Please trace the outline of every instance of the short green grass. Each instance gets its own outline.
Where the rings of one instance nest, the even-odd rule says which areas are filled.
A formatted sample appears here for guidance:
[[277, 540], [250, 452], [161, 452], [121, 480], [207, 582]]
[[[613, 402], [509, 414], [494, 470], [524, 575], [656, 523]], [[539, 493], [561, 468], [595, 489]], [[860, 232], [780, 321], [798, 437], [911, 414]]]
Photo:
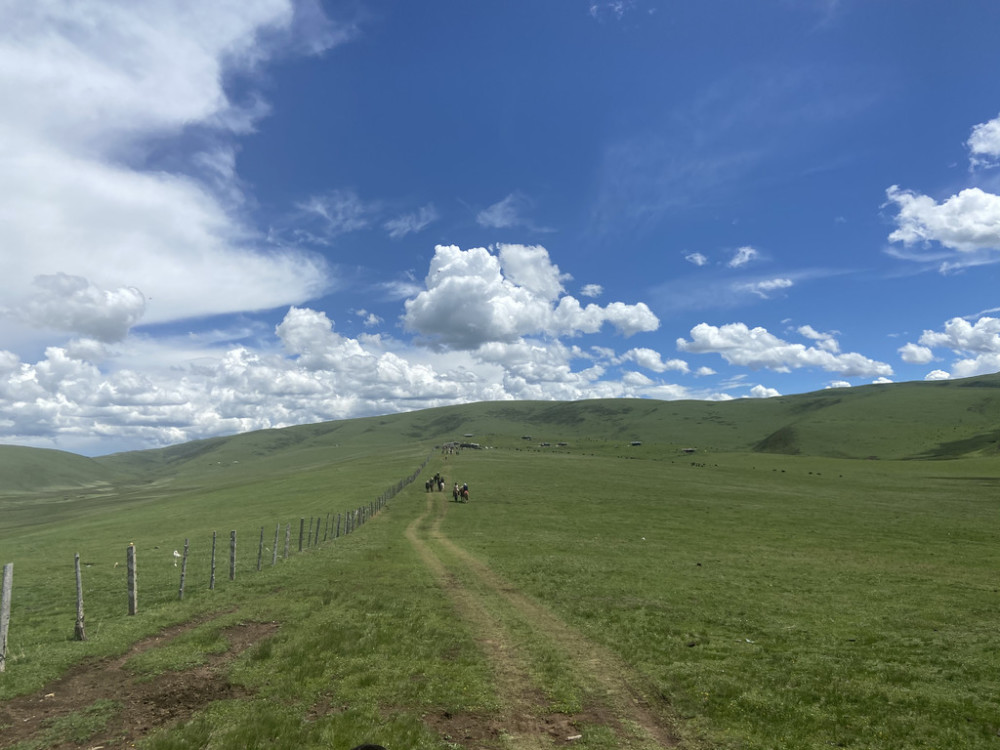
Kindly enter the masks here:
[[[450, 505], [441, 530], [511, 583], [629, 664], [650, 702], [667, 705], [688, 748], [993, 748], [1000, 728], [996, 624], [1000, 610], [1000, 462], [987, 450], [956, 460], [885, 460], [809, 456], [809, 445], [838, 443], [803, 423], [789, 435], [800, 456], [705, 447], [685, 456], [683, 435], [708, 435], [707, 429], [768, 436], [782, 425], [773, 412], [757, 414], [750, 432], [730, 410], [659, 442], [631, 408], [595, 401], [582, 413], [561, 405], [531, 404], [514, 427], [496, 417], [498, 405], [475, 405], [465, 423], [447, 409], [313, 430], [296, 436], [271, 431], [143, 456], [121, 455], [103, 465], [133, 478], [114, 489], [4, 496], [0, 510], [0, 561], [16, 563], [7, 673], [0, 680], [0, 700], [38, 689], [76, 660], [122, 653], [137, 639], [198, 616], [204, 623], [172, 643], [132, 658], [129, 666], [144, 677], [197, 664], [226, 648], [224, 627], [240, 620], [280, 623], [275, 636], [244, 651], [229, 667], [230, 678], [254, 697], [213, 703], [188, 722], [156, 732], [142, 744], [151, 748], [349, 748], [363, 741], [430, 750], [454, 746], [429, 729], [428, 715], [495, 717], [502, 709], [489, 664], [474, 632], [404, 538], [403, 530], [424, 508], [423, 478], [440, 470], [448, 481], [469, 481], [473, 502]], [[357, 533], [298, 551], [298, 522], [356, 509], [419, 466], [434, 444], [423, 438], [451, 431], [497, 447], [446, 458], [436, 451], [423, 476]], [[565, 655], [535, 635], [529, 622], [494, 601], [492, 615], [520, 639], [551, 710], [575, 711], [585, 699]], [[74, 643], [73, 552], [82, 554], [89, 641]], [[138, 549], [140, 615], [125, 616], [125, 547], [133, 541]], [[292, 528], [291, 556], [270, 566], [277, 524]], [[191, 545], [185, 601], [177, 601], [180, 569], [173, 562], [186, 537]], [[981, 434], [990, 396], [979, 393], [965, 436]], [[216, 590], [207, 590], [208, 553], [213, 530], [219, 542]], [[801, 399], [782, 406], [803, 414], [831, 413], [846, 402], [809, 405]], [[228, 581], [229, 530], [238, 530], [237, 580]], [[583, 746], [612, 747], [608, 728], [589, 728]], [[930, 420], [947, 447], [946, 413]], [[650, 404], [684, 421], [686, 407]], [[257, 573], [257, 546], [262, 525], [267, 552]], [[894, 451], [911, 456], [925, 438]]]
[[490, 566], [549, 605], [596, 640], [616, 650], [713, 746], [753, 748], [845, 747], [994, 747], [1000, 726], [995, 710], [1000, 694], [993, 676], [1000, 665], [994, 642], [1000, 570], [1000, 466], [997, 462], [899, 463], [736, 455], [642, 461], [574, 456], [505, 456], [496, 453], [470, 460], [464, 472], [477, 489], [474, 504], [449, 514], [444, 531], [478, 553]]

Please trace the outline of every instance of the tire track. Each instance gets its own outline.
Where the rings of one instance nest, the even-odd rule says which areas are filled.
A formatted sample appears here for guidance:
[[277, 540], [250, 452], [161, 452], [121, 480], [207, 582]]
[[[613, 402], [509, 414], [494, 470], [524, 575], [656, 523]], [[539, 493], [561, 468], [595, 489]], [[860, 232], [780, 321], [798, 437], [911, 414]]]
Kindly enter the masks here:
[[[543, 686], [536, 683], [528, 639], [539, 640], [558, 653], [580, 691], [595, 705], [577, 719], [584, 723], [600, 723], [613, 728], [619, 739], [618, 746], [648, 750], [677, 746], [668, 716], [656, 714], [633, 685], [639, 681], [616, 655], [582, 635], [534, 599], [516, 590], [493, 570], [448, 538], [440, 528], [449, 506], [442, 496], [432, 493], [427, 497], [425, 512], [406, 528], [406, 537], [452, 599], [460, 616], [471, 626], [488, 657], [496, 677], [498, 695], [503, 708], [501, 718], [512, 748], [529, 750], [553, 746], [552, 716], [532, 724], [526, 717], [539, 716], [539, 705], [545, 705]], [[498, 609], [507, 611], [530, 631], [529, 637], [515, 632], [505, 618], [493, 615]], [[576, 726], [575, 717], [570, 717], [569, 726]]]

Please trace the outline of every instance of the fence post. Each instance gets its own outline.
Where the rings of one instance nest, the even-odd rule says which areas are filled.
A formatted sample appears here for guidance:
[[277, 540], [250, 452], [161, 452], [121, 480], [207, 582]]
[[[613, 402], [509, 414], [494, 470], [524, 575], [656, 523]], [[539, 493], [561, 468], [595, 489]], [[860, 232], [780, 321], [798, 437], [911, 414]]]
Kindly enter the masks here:
[[338, 512], [336, 520], [336, 531], [335, 538], [339, 538], [341, 531], [341, 522], [342, 516]]
[[133, 617], [137, 612], [137, 565], [135, 548], [133, 543], [129, 543], [127, 550], [127, 575], [128, 597], [128, 614]]
[[314, 540], [312, 546], [318, 546], [319, 544], [320, 521], [320, 517], [318, 515], [316, 518], [316, 523]]
[[280, 521], [276, 526], [273, 549], [272, 554], [272, 566], [276, 565], [277, 556], [278, 552], [278, 548], [280, 525]]
[[75, 553], [75, 573], [77, 593], [77, 611], [74, 635], [74, 639], [78, 641], [87, 641], [86, 637], [84, 623], [84, 613], [82, 579], [79, 553]]
[[237, 534], [236, 530], [231, 530], [230, 549], [230, 569], [229, 578], [232, 582], [235, 580], [236, 558]]
[[290, 522], [286, 526], [285, 540], [284, 547], [284, 553], [283, 558], [287, 560], [289, 554], [290, 534]]
[[303, 516], [300, 520], [300, 529], [298, 547], [299, 552], [302, 552], [303, 548], [305, 520]]
[[311, 516], [310, 518], [307, 539], [306, 537], [306, 546], [308, 547], [312, 545], [313, 529], [313, 517]]
[[186, 575], [186, 570], [189, 551], [189, 539], [185, 537], [184, 550], [182, 560], [181, 569], [179, 591], [179, 600], [183, 599]]
[[324, 527], [324, 532], [323, 541], [326, 542], [328, 538], [329, 525], [330, 519], [330, 513], [327, 512]]
[[213, 531], [211, 556], [210, 590], [214, 590], [215, 586], [216, 560], [217, 531]]
[[0, 579], [0, 673], [4, 672], [6, 667], [6, 656], [9, 626], [12, 589], [12, 579], [13, 563], [6, 563], [3, 568], [2, 579]]

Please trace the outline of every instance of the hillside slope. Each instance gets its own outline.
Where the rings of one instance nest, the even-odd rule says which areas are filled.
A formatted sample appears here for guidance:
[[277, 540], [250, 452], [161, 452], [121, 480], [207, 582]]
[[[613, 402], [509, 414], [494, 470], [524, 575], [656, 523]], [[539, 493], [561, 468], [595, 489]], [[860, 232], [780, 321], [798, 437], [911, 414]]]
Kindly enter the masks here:
[[0, 446], [0, 494], [29, 492], [42, 489], [51, 490], [74, 488], [108, 486], [120, 478], [115, 471], [96, 460], [63, 451], [13, 446]]
[[427, 450], [446, 441], [465, 441], [506, 448], [536, 447], [543, 443], [571, 450], [622, 449], [640, 442], [643, 456], [682, 450], [772, 453], [846, 458], [931, 459], [1000, 455], [1000, 374], [961, 380], [874, 385], [765, 399], [746, 399], [723, 402], [608, 399], [573, 402], [488, 402], [261, 431], [192, 442], [160, 449], [130, 452], [91, 459], [55, 451], [0, 445], [0, 488], [16, 492], [118, 481], [143, 482], [176, 477], [195, 479], [242, 461], [241, 472], [289, 473], [336, 458], [387, 453], [420, 445]]

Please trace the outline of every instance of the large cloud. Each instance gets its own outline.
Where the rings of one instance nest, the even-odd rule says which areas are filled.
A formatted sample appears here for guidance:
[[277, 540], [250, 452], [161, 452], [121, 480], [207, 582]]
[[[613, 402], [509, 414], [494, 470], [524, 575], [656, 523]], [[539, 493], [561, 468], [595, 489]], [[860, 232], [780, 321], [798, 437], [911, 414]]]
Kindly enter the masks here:
[[99, 289], [84, 278], [60, 273], [36, 278], [34, 282], [35, 291], [20, 309], [0, 310], [7, 315], [22, 319], [30, 325], [90, 336], [102, 342], [112, 342], [122, 340], [143, 315], [146, 302], [141, 292], [131, 286], [112, 290]]
[[660, 322], [644, 303], [629, 304], [614, 302], [604, 307], [594, 304], [582, 305], [573, 296], [561, 296], [563, 276], [551, 261], [545, 247], [501, 244], [496, 255], [482, 247], [464, 251], [455, 246], [437, 246], [425, 283], [427, 288], [405, 303], [404, 323], [407, 328], [432, 341], [457, 349], [474, 349], [488, 342], [512, 342], [529, 335], [558, 336], [597, 332], [608, 322], [626, 336], [639, 332], [656, 330]]
[[39, 362], [25, 362], [13, 353], [0, 350], [0, 442], [59, 448], [92, 454], [160, 445], [244, 431], [469, 402], [511, 399], [577, 399], [605, 397], [722, 398], [719, 394], [697, 392], [635, 372], [612, 372], [622, 362], [633, 361], [656, 372], [671, 368], [684, 370], [682, 361], [665, 362], [651, 349], [635, 349], [622, 358], [603, 348], [588, 351], [557, 341], [488, 342], [469, 352], [434, 353], [377, 335], [346, 336], [337, 332], [327, 314], [313, 309], [292, 307], [275, 329], [274, 345], [255, 349], [225, 342], [262, 335], [256, 329], [159, 339], [133, 334], [110, 346], [93, 339], [78, 339], [63, 347], [49, 347]]
[[963, 318], [954, 318], [946, 322], [942, 331], [924, 330], [917, 344], [909, 343], [899, 349], [904, 361], [925, 364], [934, 359], [932, 349], [949, 349], [957, 358], [952, 365], [951, 373], [936, 369], [926, 377], [933, 379], [941, 379], [949, 377], [968, 377], [1000, 371], [1000, 319], [984, 316], [972, 323]]
[[[887, 376], [892, 374], [892, 366], [868, 358], [858, 353], [840, 353], [829, 342], [820, 347], [807, 346], [782, 340], [761, 327], [750, 328], [742, 323], [732, 323], [717, 327], [703, 322], [691, 329], [691, 342], [681, 338], [676, 341], [680, 350], [695, 353], [719, 353], [728, 363], [758, 369], [765, 368], [780, 372], [786, 372], [805, 367], [816, 367], [845, 376]], [[807, 327], [807, 334], [813, 330]]]
[[889, 235], [890, 242], [901, 242], [906, 245], [932, 241], [963, 253], [1000, 249], [1000, 197], [975, 187], [966, 189], [940, 203], [928, 196], [901, 189], [894, 185], [887, 189], [887, 198], [898, 206], [899, 211], [896, 217], [898, 228]]
[[963, 318], [954, 318], [946, 322], [943, 331], [924, 330], [918, 343], [931, 348], [944, 347], [957, 351], [984, 353], [1000, 353], [1000, 319], [985, 316], [972, 323]]
[[[21, 3], [12, 21], [0, 27], [0, 96], [5, 114], [0, 123], [0, 243], [6, 257], [0, 292], [7, 305], [33, 309], [24, 297], [33, 279], [61, 274], [83, 277], [99, 290], [138, 289], [149, 301], [142, 321], [157, 322], [212, 313], [273, 307], [312, 297], [325, 286], [326, 269], [319, 259], [290, 249], [268, 250], [239, 217], [240, 187], [234, 176], [233, 136], [247, 132], [267, 108], [253, 94], [233, 102], [224, 83], [236, 74], [251, 74], [265, 58], [293, 47], [318, 50], [337, 41], [339, 32], [321, 21], [310, 25], [309, 37], [295, 36], [300, 14], [313, 5], [282, 0], [198, 3], [151, 2], [79, 2]], [[160, 157], [169, 151], [170, 172], [151, 166], [153, 148]]]

